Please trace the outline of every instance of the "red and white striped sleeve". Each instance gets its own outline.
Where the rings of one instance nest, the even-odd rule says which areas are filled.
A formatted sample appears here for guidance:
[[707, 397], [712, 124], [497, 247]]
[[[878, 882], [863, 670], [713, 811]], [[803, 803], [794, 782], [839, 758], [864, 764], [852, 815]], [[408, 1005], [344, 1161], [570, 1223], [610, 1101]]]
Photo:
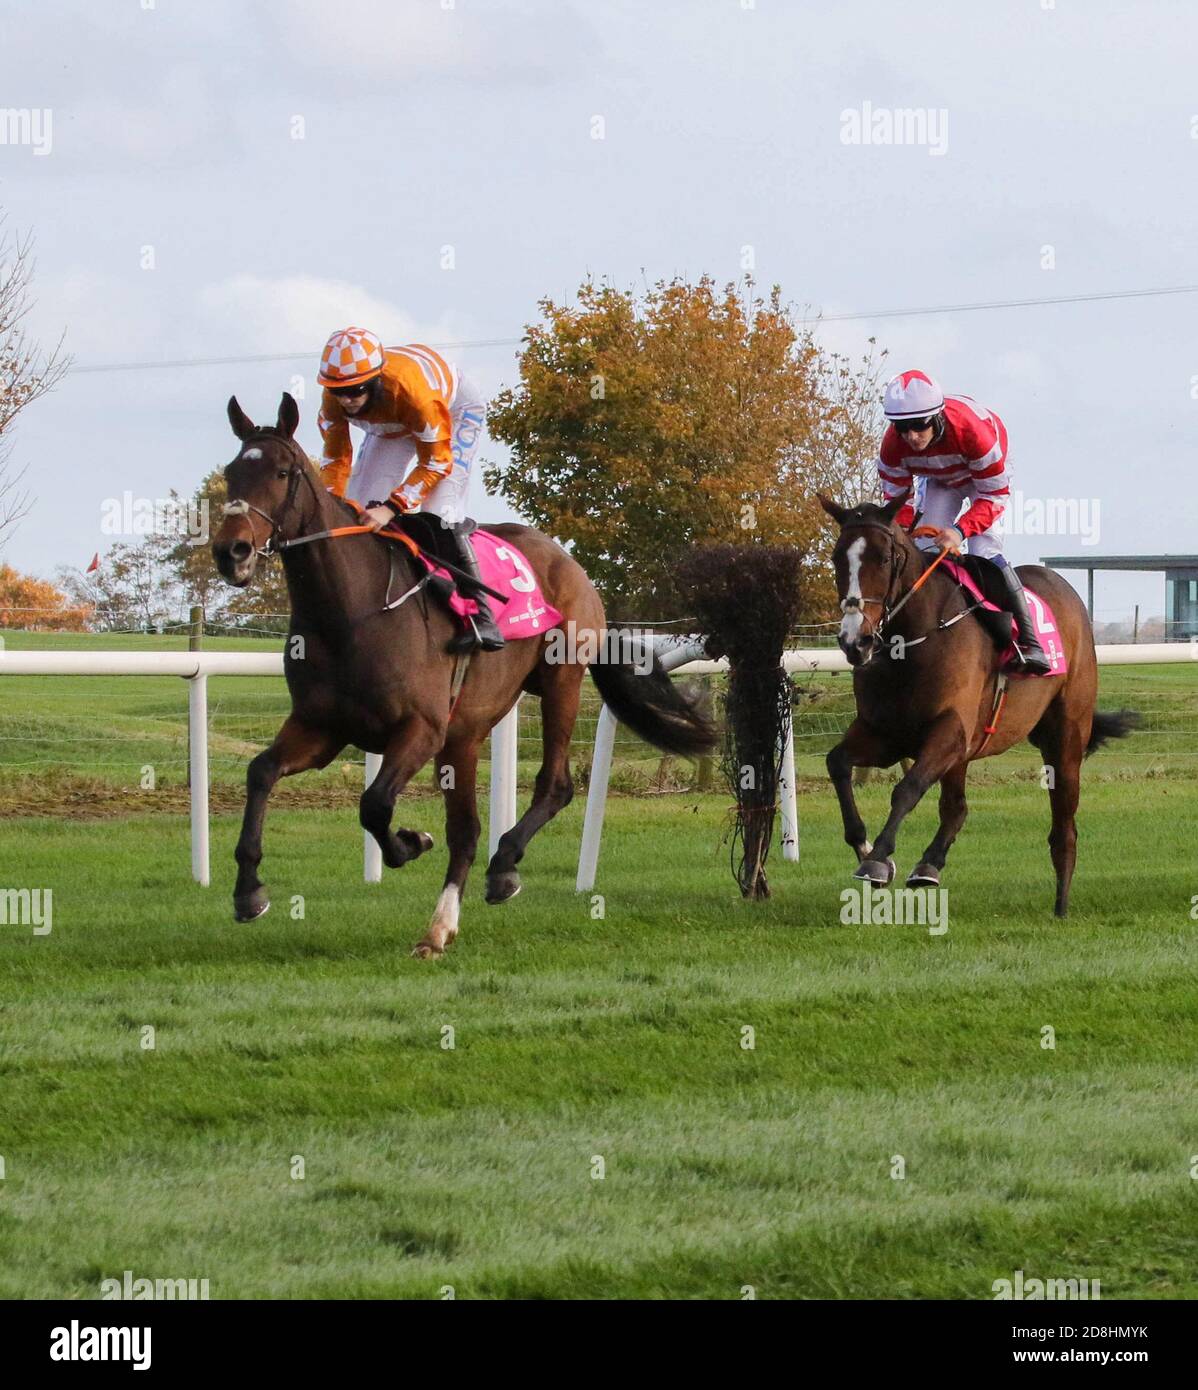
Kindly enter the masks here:
[[[877, 467], [882, 488], [884, 501], [888, 503], [905, 493], [913, 493], [914, 485], [913, 476], [903, 457], [899, 437], [893, 426], [888, 426], [881, 442]], [[900, 510], [896, 517], [897, 523], [903, 527], [909, 527], [914, 519], [914, 508], [910, 500]]]
[[966, 406], [958, 412], [954, 422], [963, 455], [969, 468], [974, 498], [970, 508], [954, 523], [965, 538], [987, 530], [1003, 515], [1010, 492], [1010, 480], [1007, 463], [1007, 432], [1000, 418], [992, 413]]

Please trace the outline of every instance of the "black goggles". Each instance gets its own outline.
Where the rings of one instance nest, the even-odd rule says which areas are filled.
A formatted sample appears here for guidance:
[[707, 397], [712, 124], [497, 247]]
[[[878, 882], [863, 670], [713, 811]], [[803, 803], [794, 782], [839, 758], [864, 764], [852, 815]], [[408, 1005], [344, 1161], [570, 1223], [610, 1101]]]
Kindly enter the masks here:
[[367, 393], [371, 388], [372, 378], [368, 380], [350, 385], [329, 388], [331, 394], [336, 397], [355, 397]]
[[896, 433], [905, 434], [922, 431], [934, 427], [936, 416], [930, 416], [926, 418], [899, 420], [893, 422]]

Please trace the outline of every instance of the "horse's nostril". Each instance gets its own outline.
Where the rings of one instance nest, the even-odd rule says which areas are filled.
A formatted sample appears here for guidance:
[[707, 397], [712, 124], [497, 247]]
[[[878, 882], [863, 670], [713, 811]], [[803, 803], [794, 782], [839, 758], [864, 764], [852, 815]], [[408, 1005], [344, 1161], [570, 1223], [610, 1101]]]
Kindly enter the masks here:
[[252, 552], [252, 548], [248, 541], [243, 540], [239, 540], [232, 543], [229, 549], [229, 554], [234, 561], [239, 564], [245, 562], [250, 556]]

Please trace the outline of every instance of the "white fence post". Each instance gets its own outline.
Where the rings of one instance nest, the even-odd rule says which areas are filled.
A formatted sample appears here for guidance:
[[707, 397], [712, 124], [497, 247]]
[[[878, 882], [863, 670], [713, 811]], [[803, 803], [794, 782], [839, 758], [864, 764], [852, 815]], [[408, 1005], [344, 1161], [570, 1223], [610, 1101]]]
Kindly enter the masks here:
[[[364, 880], [368, 883], [380, 883], [382, 876], [382, 858], [381, 849], [374, 837], [369, 831], [364, 831]], [[366, 753], [365, 761], [364, 787], [369, 788], [380, 770], [382, 762], [382, 756], [378, 754]]]
[[489, 804], [488, 857], [495, 855], [500, 837], [515, 825], [517, 818], [517, 783], [519, 696], [515, 705], [491, 731], [491, 780]]
[[779, 791], [781, 811], [781, 841], [784, 861], [798, 862], [800, 857], [796, 787], [794, 744], [793, 711], [788, 711], [786, 723]]
[[587, 892], [594, 888], [602, 832], [617, 722], [609, 707], [605, 703], [601, 708], [597, 722], [576, 882], [576, 892]]
[[201, 672], [188, 679], [189, 713], [189, 756], [192, 877], [202, 886], [210, 886], [209, 840], [208, 726], [207, 721], [207, 675]]
[[[597, 722], [576, 882], [576, 892], [587, 892], [594, 889], [617, 722], [609, 708], [604, 703]], [[667, 672], [702, 657], [705, 649], [703, 638], [690, 635], [664, 635], [642, 634], [642, 640], [647, 638], [662, 669]]]

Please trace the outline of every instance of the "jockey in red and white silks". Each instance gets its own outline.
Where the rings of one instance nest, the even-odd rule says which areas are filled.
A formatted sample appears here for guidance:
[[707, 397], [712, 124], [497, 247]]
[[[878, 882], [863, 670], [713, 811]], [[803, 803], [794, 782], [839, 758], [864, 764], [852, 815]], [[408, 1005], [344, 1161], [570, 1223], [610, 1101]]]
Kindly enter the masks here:
[[[1001, 535], [995, 529], [1008, 501], [1010, 490], [1007, 430], [999, 416], [965, 395], [944, 395], [932, 377], [914, 369], [893, 377], [885, 388], [884, 409], [889, 425], [882, 439], [877, 466], [885, 500], [890, 501], [914, 489], [916, 478], [924, 478], [920, 531], [931, 533], [916, 540], [925, 549], [958, 549], [967, 543], [969, 554], [991, 560], [1002, 571], [1019, 632], [1017, 648], [1029, 673], [1049, 672], [1053, 668], [1040, 647], [1019, 577], [1003, 556]], [[899, 511], [897, 523], [909, 529], [915, 518], [914, 505], [910, 502]]]
[[[882, 438], [878, 466], [885, 501], [912, 490], [916, 476], [926, 477], [922, 523], [939, 529], [955, 528], [957, 545], [968, 539], [969, 553], [989, 558], [1002, 550], [1001, 540], [991, 529], [1004, 511], [1010, 489], [1007, 430], [999, 417], [967, 396], [943, 396], [933, 382], [921, 373], [907, 372], [889, 382], [883, 404], [890, 425]], [[914, 505], [909, 503], [898, 513], [898, 523], [909, 528], [914, 518]], [[922, 548], [937, 548], [936, 538], [922, 539]], [[967, 502], [969, 508], [957, 519]]]

